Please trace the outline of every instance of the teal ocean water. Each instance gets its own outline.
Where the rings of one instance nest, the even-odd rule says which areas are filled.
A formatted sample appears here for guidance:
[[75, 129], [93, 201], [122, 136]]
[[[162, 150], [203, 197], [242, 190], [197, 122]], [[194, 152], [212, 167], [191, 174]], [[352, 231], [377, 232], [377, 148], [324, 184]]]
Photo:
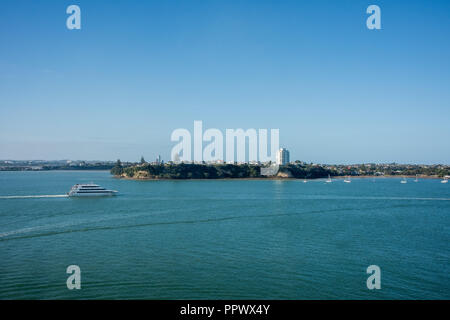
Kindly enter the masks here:
[[[399, 179], [353, 179], [349, 185], [337, 179], [329, 185], [322, 181], [250, 181], [238, 180], [200, 181], [130, 181], [113, 179], [108, 172], [0, 172], [0, 299], [450, 299], [450, 184], [441, 184], [439, 180], [423, 180], [401, 184]], [[120, 192], [118, 197], [79, 199], [46, 196], [66, 194], [73, 184], [93, 182]], [[381, 290], [368, 290], [366, 269], [369, 265], [378, 265], [381, 269]], [[81, 268], [81, 290], [68, 290], [66, 268], [75, 264]]]

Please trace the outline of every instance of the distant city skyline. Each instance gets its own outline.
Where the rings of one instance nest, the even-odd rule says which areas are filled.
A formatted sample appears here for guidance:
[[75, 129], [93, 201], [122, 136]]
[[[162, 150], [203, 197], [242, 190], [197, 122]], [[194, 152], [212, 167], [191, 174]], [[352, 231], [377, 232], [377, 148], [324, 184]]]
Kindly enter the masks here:
[[[280, 146], [289, 149], [291, 160], [329, 164], [382, 163], [450, 164], [450, 41], [449, 1], [290, 1], [170, 1], [129, 2], [77, 1], [82, 13], [82, 30], [68, 30], [66, 26], [66, 9], [72, 2], [7, 0], [2, 2], [0, 14], [1, 41], [0, 64], [0, 160], [69, 160], [129, 161], [138, 162], [140, 158], [170, 160], [170, 152], [175, 143], [170, 141], [171, 132], [178, 128], [191, 128], [194, 120], [201, 119], [207, 128], [280, 128]], [[381, 7], [382, 30], [368, 30], [366, 9], [371, 3]]]

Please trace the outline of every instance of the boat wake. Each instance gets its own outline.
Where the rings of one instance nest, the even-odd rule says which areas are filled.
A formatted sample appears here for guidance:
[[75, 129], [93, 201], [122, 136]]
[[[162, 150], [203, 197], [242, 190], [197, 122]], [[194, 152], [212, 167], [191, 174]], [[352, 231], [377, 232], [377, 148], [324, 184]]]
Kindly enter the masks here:
[[0, 199], [20, 199], [37, 198], [64, 198], [69, 196], [67, 195], [27, 195], [23, 196], [0, 196]]
[[[107, 222], [113, 220], [127, 220], [131, 217], [147, 216], [147, 214], [139, 214], [128, 216], [116, 217], [112, 218], [108, 217], [106, 218], [63, 223], [51, 224], [0, 232], [0, 242], [20, 239], [45, 237], [70, 233], [88, 232], [95, 231], [105, 231], [146, 227], [174, 225], [209, 223], [246, 219], [265, 218], [302, 215], [309, 214], [318, 214], [357, 211], [361, 211], [361, 207], [344, 207], [338, 208], [319, 210], [298, 211], [286, 213], [267, 213], [251, 215], [235, 215], [202, 219], [163, 221], [152, 221], [146, 222], [114, 225], [108, 224], [95, 226], [94, 223]], [[373, 210], [380, 210], [384, 211], [389, 208], [406, 207], [418, 207], [415, 203], [414, 205], [396, 205], [365, 207], [364, 211]], [[436, 200], [436, 198], [418, 198], [422, 200], [427, 199]], [[445, 198], [439, 199], [449, 201], [450, 199]]]

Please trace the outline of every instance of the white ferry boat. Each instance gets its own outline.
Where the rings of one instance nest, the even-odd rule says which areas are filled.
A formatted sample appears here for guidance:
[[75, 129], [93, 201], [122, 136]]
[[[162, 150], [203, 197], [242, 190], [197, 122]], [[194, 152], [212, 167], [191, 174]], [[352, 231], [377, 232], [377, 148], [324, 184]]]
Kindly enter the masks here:
[[109, 196], [113, 196], [117, 194], [118, 192], [114, 190], [108, 190], [98, 185], [94, 184], [77, 184], [73, 186], [68, 194], [69, 197], [78, 197]]

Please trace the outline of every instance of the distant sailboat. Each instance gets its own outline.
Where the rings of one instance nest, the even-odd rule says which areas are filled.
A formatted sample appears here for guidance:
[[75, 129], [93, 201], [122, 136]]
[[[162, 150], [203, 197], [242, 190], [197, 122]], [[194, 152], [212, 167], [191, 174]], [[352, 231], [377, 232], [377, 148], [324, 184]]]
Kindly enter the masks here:
[[307, 183], [307, 179], [305, 178], [303, 181], [303, 183]]
[[416, 180], [415, 178], [414, 182], [418, 182], [418, 174], [416, 174]]
[[401, 181], [402, 184], [406, 184], [407, 182], [406, 178], [404, 176], [403, 179]]
[[345, 183], [351, 183], [350, 177], [348, 175], [344, 180]]
[[328, 179], [324, 182], [328, 183], [331, 183], [332, 181], [330, 175], [328, 175]]

